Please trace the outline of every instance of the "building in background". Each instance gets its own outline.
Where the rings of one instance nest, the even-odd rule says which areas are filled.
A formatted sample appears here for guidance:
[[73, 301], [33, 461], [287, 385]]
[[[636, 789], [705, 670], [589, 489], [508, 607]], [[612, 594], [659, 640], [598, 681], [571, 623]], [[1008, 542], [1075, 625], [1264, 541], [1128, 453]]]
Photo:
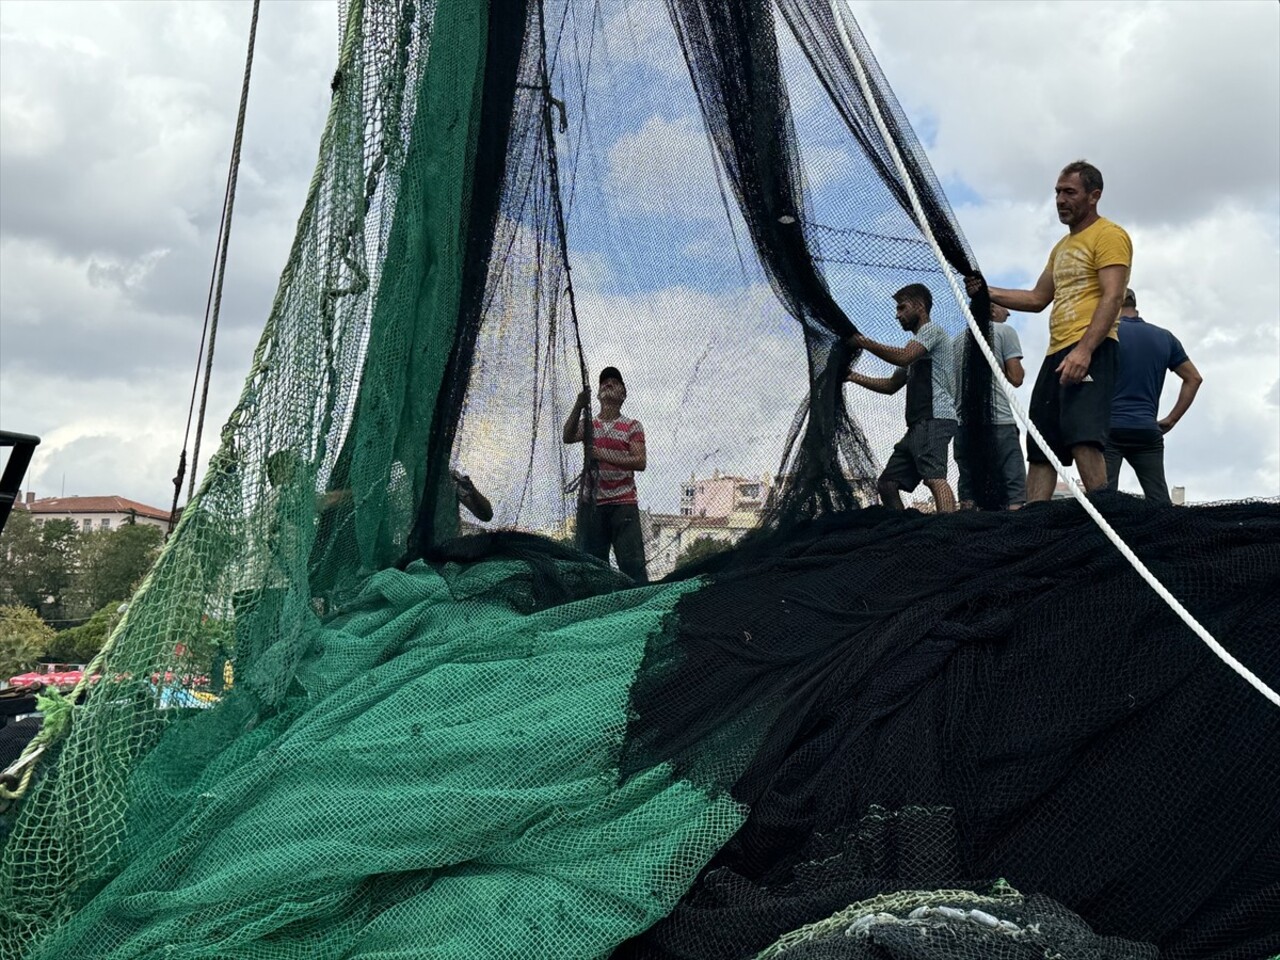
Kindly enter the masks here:
[[723, 474], [717, 469], [709, 479], [693, 475], [681, 485], [679, 514], [643, 512], [647, 570], [651, 579], [658, 579], [672, 572], [681, 556], [697, 541], [704, 540], [727, 547], [735, 544], [759, 523], [773, 483], [769, 475], [746, 477]]
[[737, 513], [748, 514], [758, 519], [770, 491], [772, 482], [768, 474], [758, 477], [745, 477], [721, 474], [717, 468], [710, 478], [700, 479], [693, 475], [682, 485], [679, 512], [680, 516], [710, 518], [729, 517]]
[[167, 530], [169, 523], [169, 511], [118, 496], [75, 496], [37, 499], [33, 491], [28, 491], [25, 500], [15, 503], [15, 509], [23, 509], [30, 513], [38, 525], [52, 519], [70, 519], [81, 532], [112, 530], [129, 523], [152, 525]]

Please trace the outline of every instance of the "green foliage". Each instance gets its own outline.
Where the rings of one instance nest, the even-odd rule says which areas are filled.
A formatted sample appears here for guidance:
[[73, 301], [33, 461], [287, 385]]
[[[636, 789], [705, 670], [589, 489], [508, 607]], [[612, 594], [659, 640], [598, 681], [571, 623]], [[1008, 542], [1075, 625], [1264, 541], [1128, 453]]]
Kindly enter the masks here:
[[67, 519], [50, 519], [40, 526], [25, 510], [14, 510], [0, 536], [0, 601], [19, 604], [37, 611], [46, 620], [63, 619], [66, 615], [66, 604], [79, 563], [80, 533], [75, 523]]
[[0, 603], [15, 603], [35, 609], [47, 622], [88, 617], [108, 605], [129, 597], [155, 560], [164, 538], [161, 529], [151, 525], [127, 523], [114, 530], [82, 533], [74, 520], [52, 518], [40, 525], [28, 512], [14, 511], [0, 536]]
[[193, 670], [204, 672], [210, 670], [212, 664], [229, 656], [233, 646], [233, 628], [228, 621], [210, 617], [204, 617], [194, 632], [182, 642], [186, 657]]
[[156, 559], [163, 541], [163, 533], [159, 527], [143, 524], [125, 524], [113, 530], [93, 532], [83, 536], [79, 575], [76, 579], [76, 595], [82, 610], [98, 610], [114, 601], [118, 605], [121, 599], [129, 597]]
[[702, 536], [697, 538], [684, 549], [677, 558], [675, 566], [680, 567], [701, 561], [724, 551], [731, 546], [730, 542], [718, 540], [708, 536]]
[[0, 680], [31, 670], [55, 636], [53, 629], [47, 625], [32, 608], [20, 605], [0, 606]]
[[108, 603], [98, 610], [82, 625], [59, 632], [49, 646], [45, 655], [54, 659], [67, 662], [88, 663], [101, 648], [122, 615], [121, 607], [124, 601], [115, 600]]

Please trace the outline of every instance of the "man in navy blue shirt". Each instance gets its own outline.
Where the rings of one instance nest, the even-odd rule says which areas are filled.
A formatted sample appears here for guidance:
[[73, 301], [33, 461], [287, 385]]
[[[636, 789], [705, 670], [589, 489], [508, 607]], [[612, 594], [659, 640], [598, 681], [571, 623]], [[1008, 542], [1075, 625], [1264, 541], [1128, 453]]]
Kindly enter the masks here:
[[[1135, 471], [1147, 500], [1163, 504], [1171, 503], [1164, 471], [1164, 434], [1168, 433], [1190, 407], [1203, 380], [1178, 340], [1167, 330], [1146, 322], [1139, 316], [1134, 291], [1127, 289], [1122, 305], [1119, 327], [1119, 373], [1111, 413], [1109, 437], [1104, 453], [1109, 487], [1116, 490], [1122, 462], [1127, 461]], [[1157, 420], [1157, 408], [1167, 371], [1173, 371], [1182, 381], [1177, 401], [1167, 416]]]

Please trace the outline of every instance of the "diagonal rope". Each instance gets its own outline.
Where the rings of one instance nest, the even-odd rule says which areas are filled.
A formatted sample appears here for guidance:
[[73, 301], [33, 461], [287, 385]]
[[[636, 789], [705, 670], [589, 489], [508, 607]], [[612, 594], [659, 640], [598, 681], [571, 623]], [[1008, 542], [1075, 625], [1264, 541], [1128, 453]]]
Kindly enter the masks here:
[[939, 263], [978, 346], [992, 369], [995, 381], [1008, 399], [1017, 419], [1036, 441], [1072, 494], [1106, 536], [1136, 571], [1218, 658], [1275, 705], [1280, 706], [1280, 696], [1225, 649], [1173, 595], [1137, 556], [1105, 519], [1053, 452], [1016, 397], [1012, 386], [969, 310], [967, 301], [946, 261], [929, 224], [911, 179], [874, 96], [859, 54], [851, 38], [844, 18], [846, 13], [840, 0], [831, 0], [832, 13], [842, 42], [855, 71], [863, 94], [886, 146], [891, 153], [920, 228]]
[[[253, 6], [241, 95], [215, 252], [215, 263], [211, 277], [187, 420], [177, 473], [173, 480], [174, 494], [170, 515], [169, 532], [173, 530], [183, 480], [188, 471], [187, 450], [195, 408], [197, 388], [201, 385], [199, 415], [196, 419], [196, 434], [190, 465], [190, 477], [187, 494], [188, 501], [193, 497], [200, 448], [208, 400], [208, 392], [214, 356], [218, 323], [243, 137], [260, 6], [260, 0], [253, 0]], [[202, 381], [200, 364], [203, 358], [204, 364]]]

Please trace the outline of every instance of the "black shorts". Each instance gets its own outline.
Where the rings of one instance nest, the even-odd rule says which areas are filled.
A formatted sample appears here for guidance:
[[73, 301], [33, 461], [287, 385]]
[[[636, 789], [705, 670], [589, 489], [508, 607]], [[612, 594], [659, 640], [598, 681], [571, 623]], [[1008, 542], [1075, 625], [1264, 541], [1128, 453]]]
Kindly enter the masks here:
[[902, 490], [909, 492], [915, 489], [921, 480], [945, 479], [947, 475], [947, 449], [956, 431], [956, 420], [927, 419], [909, 426], [907, 433], [894, 447], [891, 455], [879, 479], [883, 482], [892, 482]]
[[[1112, 401], [1116, 386], [1118, 362], [1118, 343], [1108, 337], [1095, 349], [1085, 381], [1071, 386], [1062, 386], [1057, 367], [1076, 345], [1071, 345], [1046, 357], [1034, 385], [1029, 410], [1030, 419], [1039, 430], [1054, 453], [1065, 466], [1073, 462], [1072, 448], [1079, 445], [1090, 445], [1102, 450], [1107, 442]], [[1047, 463], [1047, 458], [1032, 436], [1027, 437], [1027, 460], [1032, 463]]]

